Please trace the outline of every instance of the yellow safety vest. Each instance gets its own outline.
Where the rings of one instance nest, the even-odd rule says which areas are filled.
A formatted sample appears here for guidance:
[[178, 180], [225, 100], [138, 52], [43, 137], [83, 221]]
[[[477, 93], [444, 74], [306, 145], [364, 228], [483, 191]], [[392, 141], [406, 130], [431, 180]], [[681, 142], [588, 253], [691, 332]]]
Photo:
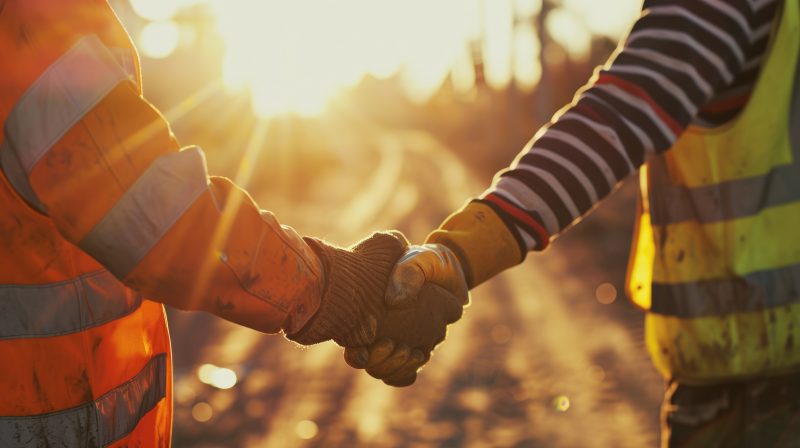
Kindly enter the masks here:
[[800, 44], [800, 13], [797, 0], [787, 0], [750, 100], [738, 118], [713, 130], [690, 126], [669, 151], [649, 161], [641, 173], [642, 199], [628, 282], [629, 294], [635, 304], [648, 311], [646, 317], [646, 343], [657, 368], [664, 376], [691, 384], [777, 374], [800, 369], [800, 226], [800, 91], [795, 81], [800, 79], [800, 70], [796, 69]]

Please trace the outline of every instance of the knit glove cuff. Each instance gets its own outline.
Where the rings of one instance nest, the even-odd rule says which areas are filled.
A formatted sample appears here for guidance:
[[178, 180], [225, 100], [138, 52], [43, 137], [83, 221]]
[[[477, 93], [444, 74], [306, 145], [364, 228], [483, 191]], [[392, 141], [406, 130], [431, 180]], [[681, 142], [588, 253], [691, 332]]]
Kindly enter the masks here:
[[314, 238], [304, 238], [309, 245], [319, 256], [325, 270], [326, 282], [319, 309], [306, 325], [296, 333], [287, 336], [300, 344], [309, 345], [331, 339], [345, 347], [363, 346], [372, 343], [375, 337], [378, 323], [383, 317], [386, 311], [384, 297], [390, 273], [396, 262], [404, 252], [408, 244], [404, 237], [398, 233], [376, 233], [348, 249], [336, 247]]

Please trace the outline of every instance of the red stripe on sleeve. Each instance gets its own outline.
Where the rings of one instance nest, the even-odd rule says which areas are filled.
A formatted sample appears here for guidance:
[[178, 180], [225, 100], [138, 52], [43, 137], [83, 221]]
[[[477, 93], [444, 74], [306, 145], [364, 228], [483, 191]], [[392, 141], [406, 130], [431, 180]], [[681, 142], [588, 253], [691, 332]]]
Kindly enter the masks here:
[[545, 249], [549, 244], [550, 236], [545, 227], [525, 212], [496, 194], [490, 193], [483, 198], [483, 199], [492, 203], [499, 207], [504, 211], [527, 226], [538, 236], [542, 246], [540, 250]]
[[743, 109], [750, 97], [750, 92], [707, 104], [700, 110], [705, 113], [712, 113], [716, 114], [739, 110]]
[[587, 116], [597, 122], [601, 123], [605, 122], [605, 121], [600, 114], [596, 112], [594, 108], [587, 104], [578, 102], [572, 106], [571, 112], [572, 111], [576, 112], [582, 115]]
[[684, 129], [663, 109], [654, 101], [644, 89], [637, 85], [608, 73], [605, 72], [600, 74], [595, 84], [599, 85], [603, 84], [616, 86], [637, 97], [645, 101], [662, 121], [671, 129], [676, 136], [680, 134]]

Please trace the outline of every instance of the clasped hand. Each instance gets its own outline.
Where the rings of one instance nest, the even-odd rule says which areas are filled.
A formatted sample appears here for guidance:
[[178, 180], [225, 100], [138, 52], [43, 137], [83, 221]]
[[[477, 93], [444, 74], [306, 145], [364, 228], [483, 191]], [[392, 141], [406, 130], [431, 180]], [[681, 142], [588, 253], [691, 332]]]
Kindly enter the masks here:
[[419, 369], [430, 360], [434, 348], [446, 338], [446, 326], [460, 319], [464, 307], [469, 304], [469, 291], [459, 262], [451, 250], [441, 244], [427, 244], [419, 246], [409, 246], [392, 271], [384, 298], [388, 311], [382, 324], [377, 329], [375, 343], [360, 347], [346, 347], [345, 360], [352, 367], [366, 370], [372, 376], [382, 380], [388, 385], [403, 387], [414, 383]]
[[468, 289], [458, 260], [446, 246], [434, 244], [411, 246], [400, 232], [378, 232], [350, 248], [341, 248], [313, 238], [305, 238], [306, 243], [317, 253], [324, 269], [324, 286], [318, 311], [300, 330], [287, 336], [298, 343], [306, 345], [332, 340], [345, 348], [345, 360], [352, 367], [364, 369], [371, 375], [390, 385], [401, 387], [412, 384], [420, 367], [430, 359], [433, 349], [445, 338], [447, 325], [459, 319], [469, 301]]

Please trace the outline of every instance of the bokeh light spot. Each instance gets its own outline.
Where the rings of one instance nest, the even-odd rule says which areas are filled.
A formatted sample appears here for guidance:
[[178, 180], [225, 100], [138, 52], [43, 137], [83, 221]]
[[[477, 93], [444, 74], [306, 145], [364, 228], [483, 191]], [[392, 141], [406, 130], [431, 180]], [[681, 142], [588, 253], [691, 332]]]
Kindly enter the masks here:
[[217, 367], [212, 364], [204, 364], [199, 367], [197, 372], [199, 380], [207, 385], [211, 380], [213, 373]]
[[191, 413], [193, 418], [197, 421], [201, 423], [208, 422], [213, 416], [213, 410], [210, 404], [203, 402], [197, 402], [192, 408]]
[[467, 409], [477, 413], [482, 413], [487, 410], [491, 403], [491, 398], [486, 391], [474, 388], [470, 388], [459, 393], [457, 399], [459, 404], [465, 409]]
[[236, 385], [238, 379], [236, 374], [233, 370], [226, 368], [218, 367], [212, 364], [203, 364], [198, 369], [198, 377], [200, 381], [213, 387], [220, 389], [229, 389]]
[[602, 304], [611, 304], [616, 300], [617, 296], [617, 289], [610, 283], [603, 283], [596, 288], [595, 295], [598, 302]]
[[559, 395], [553, 399], [553, 406], [556, 411], [561, 412], [566, 412], [570, 408], [571, 404], [570, 399], [565, 395]]
[[509, 342], [513, 334], [511, 329], [505, 325], [500, 324], [493, 326], [491, 332], [491, 336], [494, 342], [498, 344], [505, 344]]
[[178, 25], [171, 21], [149, 23], [142, 29], [139, 40], [139, 48], [144, 56], [154, 59], [160, 59], [165, 58], [172, 54], [176, 49], [179, 43], [180, 37], [180, 29]]
[[295, 428], [295, 431], [298, 437], [305, 440], [309, 440], [313, 438], [317, 435], [318, 431], [318, 427], [316, 423], [310, 420], [303, 420], [298, 422]]

